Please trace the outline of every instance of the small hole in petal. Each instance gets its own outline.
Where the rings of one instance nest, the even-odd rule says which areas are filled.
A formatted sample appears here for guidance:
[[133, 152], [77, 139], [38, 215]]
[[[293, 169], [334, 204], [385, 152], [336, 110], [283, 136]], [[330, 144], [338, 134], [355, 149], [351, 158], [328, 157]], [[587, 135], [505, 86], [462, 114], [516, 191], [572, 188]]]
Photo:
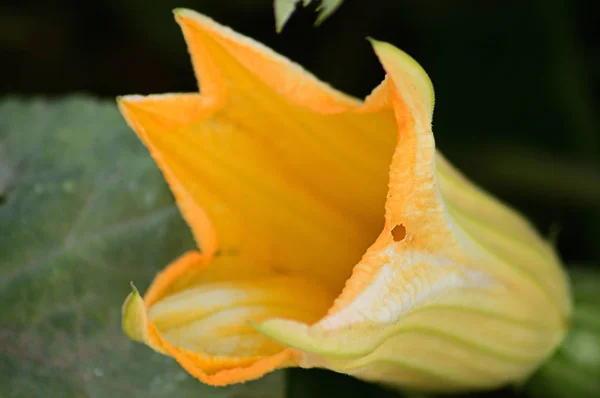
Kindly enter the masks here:
[[405, 239], [406, 235], [406, 229], [402, 224], [398, 224], [400, 225], [396, 225], [392, 230], [391, 233], [395, 242], [399, 242]]

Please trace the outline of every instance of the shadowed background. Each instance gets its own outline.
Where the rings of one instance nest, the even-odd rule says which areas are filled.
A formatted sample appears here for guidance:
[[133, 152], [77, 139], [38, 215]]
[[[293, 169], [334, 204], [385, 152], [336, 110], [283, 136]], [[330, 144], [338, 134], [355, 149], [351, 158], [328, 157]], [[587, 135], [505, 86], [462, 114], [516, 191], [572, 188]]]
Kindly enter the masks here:
[[321, 27], [313, 28], [314, 7], [297, 11], [281, 34], [275, 34], [272, 0], [156, 0], [151, 3], [143, 0], [71, 1], [27, 0], [0, 5], [0, 94], [41, 94], [53, 97], [79, 91], [110, 99], [116, 95], [193, 91], [197, 88], [183, 39], [170, 11], [177, 7], [193, 8], [282, 53], [341, 90], [363, 97], [383, 79], [383, 73], [365, 37], [369, 36], [390, 42], [412, 55], [428, 71], [436, 90], [434, 130], [438, 147], [470, 177], [526, 214], [544, 235], [554, 238], [566, 263], [598, 268], [600, 263], [600, 142], [599, 86], [600, 54], [600, 3], [581, 0], [369, 0], [348, 0]]

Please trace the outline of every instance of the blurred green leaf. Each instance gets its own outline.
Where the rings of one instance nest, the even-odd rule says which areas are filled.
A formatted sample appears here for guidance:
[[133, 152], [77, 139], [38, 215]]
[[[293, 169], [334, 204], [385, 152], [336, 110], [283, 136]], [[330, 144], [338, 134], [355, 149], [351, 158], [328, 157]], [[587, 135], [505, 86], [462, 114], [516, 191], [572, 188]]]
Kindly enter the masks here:
[[[305, 7], [311, 4], [313, 0], [274, 0], [274, 8], [276, 27], [277, 32], [280, 32], [293, 14], [300, 3]], [[335, 12], [344, 0], [321, 0], [321, 4], [317, 7], [318, 15], [315, 25], [318, 25]]]
[[203, 385], [190, 376], [172, 360], [125, 338], [120, 325], [120, 305], [130, 290], [129, 281], [134, 280], [143, 291], [156, 272], [181, 253], [194, 246], [187, 227], [181, 219], [162, 177], [145, 149], [125, 124], [113, 104], [81, 97], [57, 101], [8, 99], [0, 102], [0, 182], [6, 188], [0, 204], [0, 304], [0, 397], [7, 397], [258, 397], [282, 397], [284, 392], [283, 373], [279, 372], [253, 383], [218, 389]]

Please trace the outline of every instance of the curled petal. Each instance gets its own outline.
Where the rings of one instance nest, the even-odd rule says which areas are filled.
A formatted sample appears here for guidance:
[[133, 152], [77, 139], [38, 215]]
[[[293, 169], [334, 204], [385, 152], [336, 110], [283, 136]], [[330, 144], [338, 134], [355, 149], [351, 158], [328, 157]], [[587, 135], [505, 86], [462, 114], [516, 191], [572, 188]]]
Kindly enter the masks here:
[[389, 44], [372, 40], [373, 47], [388, 76], [362, 103], [329, 87], [299, 67], [265, 47], [189, 10], [176, 10], [176, 19], [182, 27], [202, 93], [121, 97], [120, 110], [160, 166], [203, 253], [189, 252], [159, 274], [142, 300], [135, 289], [123, 306], [123, 327], [128, 336], [172, 357], [204, 383], [222, 385], [256, 378], [274, 369], [288, 366], [321, 367], [392, 385], [442, 391], [491, 388], [524, 379], [551, 354], [566, 332], [571, 309], [568, 283], [555, 252], [520, 215], [470, 182], [436, 150], [432, 130], [434, 95], [430, 78], [412, 58]]

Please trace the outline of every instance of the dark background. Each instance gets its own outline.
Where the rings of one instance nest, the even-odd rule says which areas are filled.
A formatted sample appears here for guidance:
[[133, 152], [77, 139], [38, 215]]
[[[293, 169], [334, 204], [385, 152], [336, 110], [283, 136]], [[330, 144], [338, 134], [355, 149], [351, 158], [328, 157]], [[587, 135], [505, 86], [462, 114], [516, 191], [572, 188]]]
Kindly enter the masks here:
[[314, 7], [298, 11], [281, 34], [275, 34], [271, 0], [162, 0], [52, 1], [35, 0], [0, 4], [0, 93], [59, 95], [74, 92], [88, 92], [107, 99], [121, 94], [195, 91], [196, 85], [181, 34], [170, 10], [188, 6], [269, 46], [306, 67], [322, 79], [356, 96], [365, 96], [384, 76], [366, 40], [367, 36], [391, 42], [416, 58], [429, 73], [435, 85], [437, 100], [433, 126], [439, 148], [469, 176], [528, 215], [544, 234], [554, 237], [566, 263], [600, 265], [600, 118], [598, 107], [600, 68], [600, 2], [559, 0], [347, 0], [336, 13], [319, 28], [313, 28]]

